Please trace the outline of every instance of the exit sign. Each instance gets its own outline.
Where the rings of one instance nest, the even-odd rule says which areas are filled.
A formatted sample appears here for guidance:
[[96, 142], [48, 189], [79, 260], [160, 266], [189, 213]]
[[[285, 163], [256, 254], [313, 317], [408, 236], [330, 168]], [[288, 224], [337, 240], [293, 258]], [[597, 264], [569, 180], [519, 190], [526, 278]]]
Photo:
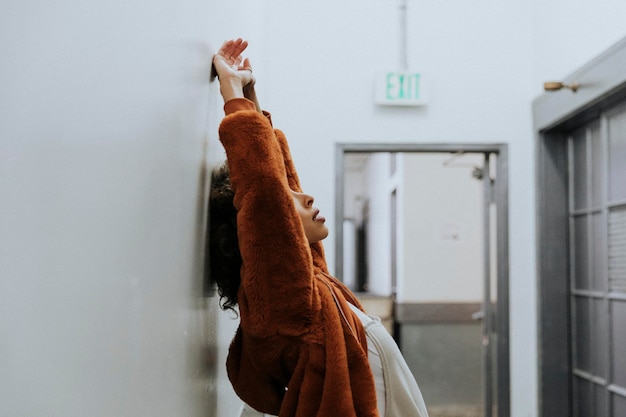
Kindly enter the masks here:
[[377, 75], [375, 93], [376, 95], [375, 100], [377, 104], [384, 105], [417, 106], [426, 105], [423, 76], [420, 73], [407, 71], [389, 71]]

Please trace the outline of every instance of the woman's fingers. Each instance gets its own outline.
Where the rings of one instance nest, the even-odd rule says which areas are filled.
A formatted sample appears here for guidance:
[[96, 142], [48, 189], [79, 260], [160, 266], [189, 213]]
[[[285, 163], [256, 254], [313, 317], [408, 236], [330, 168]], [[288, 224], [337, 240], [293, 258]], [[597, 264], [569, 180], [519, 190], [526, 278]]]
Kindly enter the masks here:
[[248, 42], [240, 38], [234, 41], [233, 50], [233, 54], [237, 56], [241, 55], [242, 52], [247, 48], [248, 44]]
[[252, 72], [252, 66], [250, 62], [249, 58], [245, 58], [243, 62], [243, 65], [239, 68], [243, 70], [248, 70]]
[[217, 54], [223, 57], [229, 64], [234, 65], [239, 65], [242, 59], [241, 56], [242, 52], [247, 48], [248, 42], [238, 38], [239, 39], [225, 41], [221, 48], [218, 50]]
[[230, 50], [232, 49], [233, 43], [235, 41], [230, 40], [229, 41], [225, 41], [215, 55], [219, 55], [223, 57], [226, 57], [230, 55]]

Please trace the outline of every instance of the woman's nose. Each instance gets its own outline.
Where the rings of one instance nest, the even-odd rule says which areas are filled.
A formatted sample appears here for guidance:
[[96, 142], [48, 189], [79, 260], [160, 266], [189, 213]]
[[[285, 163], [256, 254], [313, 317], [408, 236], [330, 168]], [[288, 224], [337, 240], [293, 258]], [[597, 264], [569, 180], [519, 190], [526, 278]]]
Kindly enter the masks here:
[[310, 207], [312, 206], [314, 202], [314, 198], [311, 196], [305, 194], [304, 197], [305, 205], [306, 207]]

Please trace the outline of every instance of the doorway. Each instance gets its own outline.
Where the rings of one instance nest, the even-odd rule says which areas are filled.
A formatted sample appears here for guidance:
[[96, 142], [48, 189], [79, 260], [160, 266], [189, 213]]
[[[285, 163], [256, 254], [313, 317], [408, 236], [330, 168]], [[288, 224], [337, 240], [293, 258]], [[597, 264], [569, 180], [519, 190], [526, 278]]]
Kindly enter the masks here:
[[[337, 181], [336, 196], [336, 273], [360, 295], [388, 295], [393, 303], [393, 332], [423, 392], [431, 415], [492, 417], [509, 417], [508, 276], [507, 145], [441, 144], [338, 144], [336, 150]], [[452, 183], [437, 183], [445, 177]]]

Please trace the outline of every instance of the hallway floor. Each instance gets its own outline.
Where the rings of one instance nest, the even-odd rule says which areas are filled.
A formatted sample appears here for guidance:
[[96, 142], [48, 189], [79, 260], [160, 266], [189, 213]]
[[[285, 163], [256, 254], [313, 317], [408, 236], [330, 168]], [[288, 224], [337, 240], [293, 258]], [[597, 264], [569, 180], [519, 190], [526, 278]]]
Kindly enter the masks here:
[[429, 417], [483, 417], [483, 411], [481, 406], [473, 406], [453, 405], [448, 406], [433, 406], [427, 407], [428, 409]]

